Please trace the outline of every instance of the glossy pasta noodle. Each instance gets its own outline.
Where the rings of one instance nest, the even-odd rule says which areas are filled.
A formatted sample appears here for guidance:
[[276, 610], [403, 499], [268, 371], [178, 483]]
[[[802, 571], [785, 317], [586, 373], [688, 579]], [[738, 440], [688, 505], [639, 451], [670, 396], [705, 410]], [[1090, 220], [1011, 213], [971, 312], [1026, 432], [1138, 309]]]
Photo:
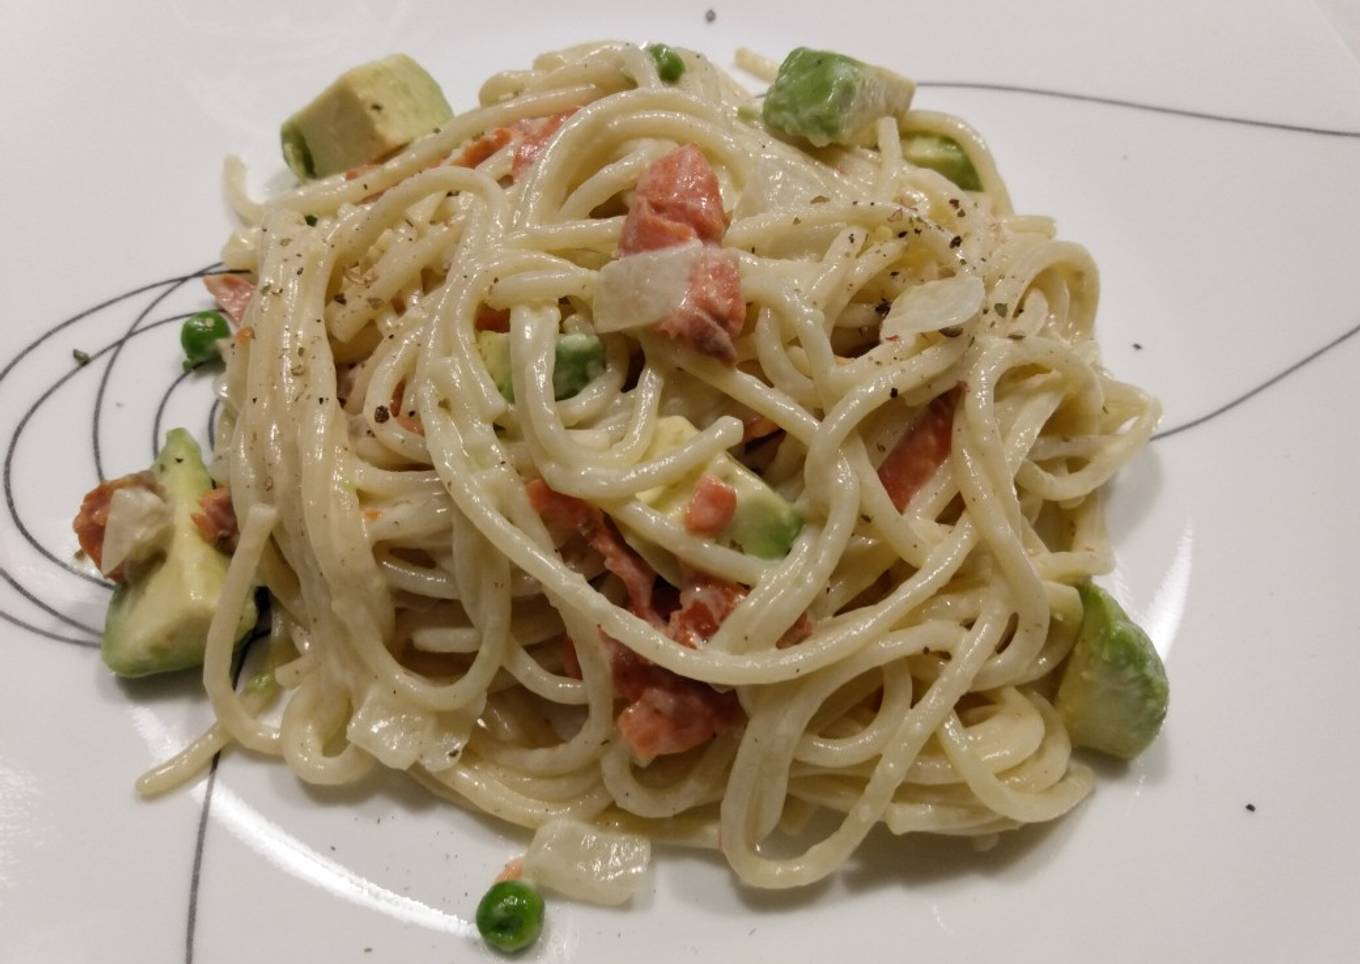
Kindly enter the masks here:
[[[143, 780], [148, 792], [182, 780], [228, 740], [281, 758], [307, 782], [353, 782], [377, 764], [404, 770], [447, 799], [531, 829], [564, 819], [680, 844], [720, 849], [743, 882], [764, 888], [804, 885], [834, 872], [873, 828], [979, 837], [1062, 815], [1093, 785], [1051, 703], [1055, 676], [1082, 623], [1077, 584], [1111, 567], [1099, 490], [1147, 442], [1160, 413], [1154, 399], [1103, 370], [1092, 334], [1098, 271], [1084, 247], [1058, 239], [1048, 218], [1016, 215], [984, 142], [958, 119], [922, 110], [878, 121], [876, 145], [811, 149], [776, 138], [752, 114], [753, 98], [704, 58], [684, 52], [685, 74], [669, 85], [641, 47], [604, 42], [540, 56], [531, 69], [492, 76], [473, 108], [379, 165], [252, 203], [232, 176], [243, 226], [225, 247], [227, 267], [252, 273], [257, 288], [230, 356], [214, 469], [243, 524], [221, 611], [262, 583], [272, 596], [268, 665], [284, 696], [277, 724], [260, 716], [266, 695], [230, 685], [232, 625], [219, 617], [209, 635], [204, 677], [219, 723], [201, 742]], [[727, 360], [653, 328], [602, 331], [603, 371], [571, 398], [554, 392], [555, 341], [564, 333], [596, 333], [596, 290], [619, 245], [635, 186], [658, 161], [684, 145], [696, 147], [716, 175], [727, 225], [719, 243], [738, 269], [744, 313]], [[762, 558], [696, 532], [646, 494], [687, 482], [721, 454], [750, 466], [803, 520], [787, 554]], [[723, 708], [690, 748], [643, 763], [619, 723], [638, 698], [620, 663], [668, 698]], [[898, 128], [951, 136], [976, 166], [981, 190], [969, 191], [903, 157]], [[725, 592], [706, 631], [679, 642], [671, 616], [705, 586]], [[477, 346], [488, 317], [506, 328], [511, 389], [500, 387]], [[556, 117], [530, 164], [488, 132], [528, 129]], [[883, 465], [917, 433], [909, 489], [890, 493]], [[626, 567], [652, 572], [656, 613], [639, 604]], [[697, 431], [662, 451], [659, 426], [682, 415]], [[544, 499], [587, 520], [564, 537]]]

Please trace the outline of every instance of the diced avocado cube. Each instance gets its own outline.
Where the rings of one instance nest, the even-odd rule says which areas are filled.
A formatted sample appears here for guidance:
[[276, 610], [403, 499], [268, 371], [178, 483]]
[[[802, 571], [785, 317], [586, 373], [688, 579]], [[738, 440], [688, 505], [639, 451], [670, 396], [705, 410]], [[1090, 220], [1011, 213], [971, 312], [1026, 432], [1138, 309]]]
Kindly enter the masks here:
[[1128, 760], [1138, 755], [1156, 738], [1166, 714], [1169, 700], [1169, 683], [1161, 660], [1145, 632], [1130, 619], [1110, 594], [1088, 582], [1080, 588], [1083, 610], [1082, 627], [1058, 690], [1056, 708], [1065, 721], [1073, 743]]
[[575, 396], [604, 371], [605, 359], [603, 343], [597, 336], [583, 333], [572, 333], [559, 336], [556, 343], [554, 377], [554, 391], [557, 401]]
[[[770, 559], [781, 558], [788, 553], [803, 524], [803, 519], [796, 509], [773, 490], [758, 476], [726, 453], [720, 453], [697, 471], [669, 486], [653, 488], [636, 494], [638, 499], [668, 516], [682, 518], [699, 478], [707, 473], [732, 487], [737, 493], [736, 509], [731, 521], [718, 537], [718, 542], [731, 545], [752, 556]], [[654, 458], [678, 447], [699, 433], [698, 429], [682, 416], [667, 416], [659, 419], [647, 457]]]
[[[116, 589], [107, 612], [101, 651], [105, 664], [119, 676], [136, 677], [201, 665], [208, 628], [216, 609], [230, 558], [204, 540], [191, 518], [199, 510], [201, 498], [214, 487], [197, 445], [186, 430], [171, 429], [152, 471], [171, 510], [171, 536], [165, 556], [131, 572], [127, 581]], [[237, 638], [243, 636], [257, 621], [255, 602], [249, 598], [237, 622]]]
[[790, 135], [802, 137], [818, 147], [832, 143], [852, 145], [860, 142], [877, 119], [884, 116], [903, 117], [909, 109], [916, 86], [911, 80], [880, 67], [875, 67], [841, 54], [800, 47], [792, 51], [781, 64], [775, 80], [766, 93], [763, 105], [763, 119], [768, 126]]
[[284, 161], [302, 179], [324, 177], [381, 159], [448, 120], [453, 114], [438, 83], [418, 64], [405, 54], [396, 54], [348, 70], [281, 126], [281, 143]]
[[[603, 343], [597, 336], [583, 333], [558, 335], [555, 350], [554, 377], [554, 398], [560, 400], [575, 396], [604, 371], [605, 360]], [[514, 402], [514, 394], [510, 360], [509, 337], [505, 332], [481, 331], [477, 333], [477, 348], [497, 388], [507, 401]]]
[[285, 163], [299, 179], [306, 180], [318, 177], [317, 170], [306, 140], [295, 118], [290, 118], [281, 125], [280, 134], [281, 151]]
[[746, 553], [760, 558], [773, 559], [786, 556], [803, 525], [803, 519], [794, 507], [738, 462], [723, 455], [732, 470], [725, 475], [714, 473], [723, 481], [734, 486], [738, 493], [737, 507], [734, 515], [723, 535]]
[[963, 190], [974, 191], [981, 190], [981, 181], [971, 160], [962, 147], [952, 138], [938, 134], [919, 132], [905, 135], [902, 139], [903, 156], [912, 164], [933, 170], [943, 175]]

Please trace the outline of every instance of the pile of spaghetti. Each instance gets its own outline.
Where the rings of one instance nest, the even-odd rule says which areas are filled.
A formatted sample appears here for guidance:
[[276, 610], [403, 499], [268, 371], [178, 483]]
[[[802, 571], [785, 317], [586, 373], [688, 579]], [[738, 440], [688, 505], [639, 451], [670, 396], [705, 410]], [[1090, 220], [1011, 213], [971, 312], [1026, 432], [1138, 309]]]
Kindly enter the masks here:
[[[1057, 239], [1049, 218], [1016, 215], [984, 143], [958, 119], [917, 109], [875, 121], [864, 144], [812, 147], [762, 124], [759, 102], [701, 56], [683, 52], [684, 75], [668, 81], [644, 47], [606, 42], [540, 56], [529, 70], [491, 77], [479, 103], [385, 160], [254, 204], [229, 172], [242, 226], [227, 244], [222, 300], [242, 316], [229, 356], [213, 474], [229, 491], [241, 532], [206, 651], [205, 680], [219, 723], [200, 743], [144, 780], [147, 791], [181, 780], [229, 740], [282, 759], [308, 783], [354, 782], [377, 764], [403, 770], [448, 799], [526, 828], [584, 826], [609, 838], [719, 848], [741, 880], [761, 888], [803, 885], [832, 873], [873, 829], [980, 836], [1062, 815], [1092, 789], [1051, 697], [1083, 618], [1078, 586], [1112, 566], [1099, 504], [1102, 485], [1148, 440], [1160, 412], [1155, 400], [1103, 370], [1092, 331], [1098, 272], [1085, 248]], [[257, 584], [271, 596], [266, 673], [281, 695], [282, 713], [268, 718], [260, 692], [232, 688], [233, 613]], [[961, 148], [977, 177], [971, 191], [903, 154], [905, 133], [924, 132]], [[600, 349], [582, 377], [571, 343]]]

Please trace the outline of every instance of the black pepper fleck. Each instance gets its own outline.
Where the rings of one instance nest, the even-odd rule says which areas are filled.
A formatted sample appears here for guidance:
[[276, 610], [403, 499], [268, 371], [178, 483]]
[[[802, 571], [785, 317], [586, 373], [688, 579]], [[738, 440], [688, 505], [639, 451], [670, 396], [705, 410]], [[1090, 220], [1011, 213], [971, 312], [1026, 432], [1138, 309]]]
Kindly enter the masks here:
[[950, 248], [957, 248], [962, 245], [962, 240], [961, 236], [956, 235], [950, 240], [949, 245]]
[[375, 408], [373, 416], [375, 422], [382, 424], [389, 420], [390, 413], [387, 407], [380, 405]]
[[717, 15], [715, 10], [710, 8], [705, 13], [705, 21], [708, 23], [713, 23], [716, 19]]
[[1256, 812], [1256, 806], [1250, 802], [1245, 805], [1245, 809], [1249, 812]]
[[82, 367], [88, 364], [92, 357], [86, 352], [80, 349], [73, 349], [72, 356], [77, 365]]

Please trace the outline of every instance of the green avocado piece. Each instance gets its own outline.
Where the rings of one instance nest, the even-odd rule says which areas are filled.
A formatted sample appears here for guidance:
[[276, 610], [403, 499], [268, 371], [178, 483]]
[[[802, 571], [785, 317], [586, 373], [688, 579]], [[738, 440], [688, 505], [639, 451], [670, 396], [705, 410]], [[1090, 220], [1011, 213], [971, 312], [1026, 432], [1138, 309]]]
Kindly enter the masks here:
[[[107, 611], [101, 654], [106, 666], [119, 676], [136, 677], [201, 665], [208, 628], [216, 608], [230, 558], [204, 540], [192, 520], [203, 495], [214, 487], [198, 447], [187, 431], [173, 428], [151, 470], [171, 510], [171, 536], [165, 555], [130, 573], [128, 581], [117, 587]], [[237, 623], [237, 638], [245, 635], [256, 622], [257, 612], [253, 599], [248, 599]]]
[[314, 99], [284, 122], [280, 132], [282, 154], [289, 168], [301, 179], [324, 177], [380, 160], [448, 120], [453, 114], [439, 85], [417, 62], [402, 53], [355, 67], [343, 74]]
[[1149, 638], [1108, 593], [1091, 583], [1079, 587], [1084, 610], [1081, 632], [1059, 686], [1056, 707], [1065, 722], [1074, 744], [1130, 760], [1148, 747], [1157, 736], [1168, 709], [1169, 683], [1163, 664]]
[[[638, 493], [638, 499], [667, 515], [682, 519], [698, 479], [704, 474], [711, 475], [735, 489], [737, 496], [736, 507], [732, 520], [718, 537], [719, 542], [731, 545], [752, 556], [769, 559], [781, 558], [788, 553], [803, 524], [803, 519], [796, 509], [771, 488], [758, 476], [726, 453], [719, 453], [697, 472], [669, 486], [654, 488]], [[647, 457], [654, 458], [679, 446], [698, 433], [698, 429], [683, 416], [667, 416], [659, 419]]]
[[792, 51], [781, 64], [775, 80], [766, 93], [763, 104], [763, 119], [768, 126], [790, 135], [802, 137], [818, 147], [832, 143], [851, 145], [858, 143], [877, 119], [886, 115], [902, 118], [909, 108], [916, 86], [911, 80], [880, 67], [872, 66], [842, 54], [799, 47]]
[[291, 118], [281, 126], [280, 133], [281, 151], [287, 166], [302, 180], [314, 179], [318, 176], [314, 162], [306, 140], [295, 119]]
[[756, 475], [734, 460], [723, 456], [728, 461], [731, 471], [713, 474], [736, 488], [738, 496], [735, 514], [722, 536], [741, 548], [745, 553], [761, 558], [774, 559], [786, 556], [803, 525], [803, 519], [794, 507], [775, 492]]
[[931, 133], [920, 132], [904, 135], [901, 142], [904, 156], [913, 165], [930, 169], [943, 175], [963, 190], [974, 191], [981, 190], [981, 181], [972, 161], [962, 147], [953, 138]]
[[[562, 400], [576, 395], [605, 370], [604, 345], [597, 336], [583, 333], [558, 335], [555, 351], [554, 376], [554, 396], [556, 400]], [[497, 388], [507, 401], [514, 401], [508, 334], [494, 331], [479, 331], [476, 338], [477, 348]]]

